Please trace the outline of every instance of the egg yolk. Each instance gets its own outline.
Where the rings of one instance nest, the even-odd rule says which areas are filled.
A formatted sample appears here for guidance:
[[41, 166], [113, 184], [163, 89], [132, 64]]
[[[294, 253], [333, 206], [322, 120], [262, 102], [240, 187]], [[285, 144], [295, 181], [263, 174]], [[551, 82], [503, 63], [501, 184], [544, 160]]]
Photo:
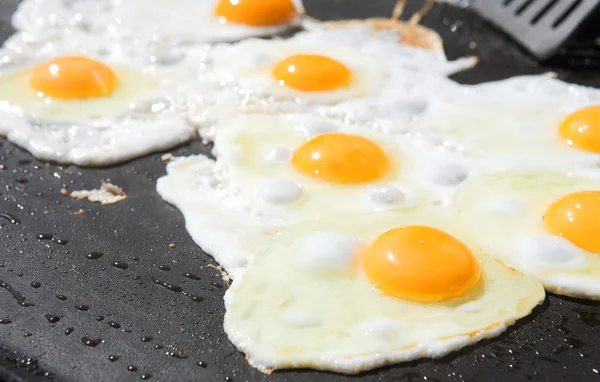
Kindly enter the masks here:
[[341, 184], [369, 182], [381, 178], [387, 174], [391, 166], [389, 158], [379, 145], [368, 139], [358, 136], [339, 133], [327, 133], [316, 136], [305, 143], [295, 151], [292, 157], [292, 165], [300, 172], [304, 174], [326, 182]]
[[118, 79], [114, 72], [109, 67], [98, 61], [81, 56], [67, 56], [53, 59], [39, 65], [33, 69], [29, 82], [30, 87], [48, 97], [62, 99], [81, 99], [93, 97], [98, 97], [110, 95], [115, 89], [118, 83]]
[[581, 109], [567, 116], [562, 122], [559, 127], [559, 134], [568, 145], [586, 151], [600, 153], [600, 105], [598, 106], [592, 106]]
[[298, 11], [291, 0], [219, 0], [214, 10], [215, 15], [220, 21], [229, 23], [242, 24], [259, 27], [280, 25], [288, 22], [297, 15]]
[[297, 90], [304, 91], [329, 91], [345, 87], [352, 81], [352, 72], [348, 67], [338, 61], [322, 55], [310, 54], [299, 54], [288, 57], [277, 63], [272, 72], [273, 77], [277, 80], [280, 85], [290, 87]]
[[553, 202], [547, 210], [543, 218], [546, 230], [552, 234], [560, 236], [579, 247], [591, 252], [600, 253], [600, 191], [583, 191], [569, 194]]
[[472, 289], [479, 281], [481, 274], [481, 270], [479, 262], [468, 248], [461, 242], [452, 236], [435, 228], [424, 226], [406, 226], [387, 231], [375, 239], [361, 255], [363, 268], [369, 280], [375, 287], [392, 296], [404, 299], [425, 302], [444, 301], [461, 295]]

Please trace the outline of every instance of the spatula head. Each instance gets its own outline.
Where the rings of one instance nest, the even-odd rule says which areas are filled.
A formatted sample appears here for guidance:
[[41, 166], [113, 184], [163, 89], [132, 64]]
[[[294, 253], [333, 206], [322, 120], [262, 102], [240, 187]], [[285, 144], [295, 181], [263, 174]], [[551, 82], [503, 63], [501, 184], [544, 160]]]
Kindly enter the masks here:
[[474, 9], [483, 17], [487, 19], [513, 38], [540, 60], [544, 60], [552, 56], [600, 6], [600, 0], [476, 0], [473, 4]]

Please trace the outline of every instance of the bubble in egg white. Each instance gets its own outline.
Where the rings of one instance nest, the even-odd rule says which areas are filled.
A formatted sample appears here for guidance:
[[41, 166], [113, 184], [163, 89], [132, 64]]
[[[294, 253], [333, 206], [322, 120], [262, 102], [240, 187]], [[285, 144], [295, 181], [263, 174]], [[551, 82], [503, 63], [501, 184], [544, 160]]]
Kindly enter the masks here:
[[301, 187], [296, 183], [287, 179], [282, 179], [274, 178], [272, 179], [263, 179], [257, 182], [256, 191], [260, 198], [265, 201], [274, 204], [285, 204], [293, 202], [299, 198], [302, 194]]
[[335, 132], [339, 129], [333, 124], [323, 120], [314, 120], [305, 122], [294, 127], [294, 131], [298, 134], [307, 138], [322, 134]]
[[362, 323], [361, 330], [365, 336], [373, 337], [377, 337], [378, 339], [391, 342], [400, 334], [402, 330], [402, 326], [397, 321], [387, 318], [383, 317], [367, 321]]
[[292, 159], [293, 152], [291, 149], [284, 147], [277, 147], [270, 150], [265, 154], [264, 159], [268, 161], [279, 162], [286, 162]]
[[461, 183], [467, 179], [468, 175], [468, 170], [462, 165], [454, 163], [455, 164], [451, 164], [440, 166], [436, 166], [432, 175], [432, 179], [435, 184], [442, 186], [449, 186], [447, 187], [455, 186]]
[[585, 257], [580, 249], [570, 242], [558, 236], [548, 235], [539, 235], [535, 236], [517, 239], [515, 246], [515, 250], [522, 260], [534, 263], [537, 267], [554, 268], [559, 268], [580, 267], [585, 265], [586, 261]]
[[309, 236], [305, 239], [303, 251], [303, 262], [308, 266], [319, 268], [345, 268], [350, 265], [359, 250], [361, 245], [361, 241], [350, 235], [341, 233], [329, 232], [318, 232]]
[[404, 193], [398, 188], [393, 186], [379, 186], [371, 186], [366, 189], [366, 194], [368, 201], [376, 207], [390, 207], [402, 203], [405, 199]]

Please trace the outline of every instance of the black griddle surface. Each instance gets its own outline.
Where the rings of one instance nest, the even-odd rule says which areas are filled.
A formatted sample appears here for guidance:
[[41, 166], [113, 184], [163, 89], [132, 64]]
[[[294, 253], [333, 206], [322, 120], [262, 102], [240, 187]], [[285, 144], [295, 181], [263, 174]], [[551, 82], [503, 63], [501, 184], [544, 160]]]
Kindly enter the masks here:
[[[5, 140], [0, 138], [0, 210], [20, 219], [18, 226], [0, 217], [0, 278], [24, 296], [31, 307], [21, 307], [7, 290], [0, 289], [0, 318], [12, 321], [0, 326], [0, 381], [45, 381], [47, 374], [59, 381], [134, 381], [148, 375], [155, 381], [330, 381], [450, 381], [589, 380], [599, 377], [600, 363], [600, 310], [598, 303], [551, 296], [532, 315], [520, 321], [497, 339], [485, 341], [438, 360], [423, 360], [381, 369], [354, 377], [311, 371], [283, 371], [267, 376], [248, 366], [243, 356], [229, 343], [222, 329], [224, 287], [217, 271], [202, 266], [215, 262], [195, 245], [186, 233], [182, 216], [175, 208], [163, 202], [155, 191], [155, 180], [165, 173], [165, 165], [156, 154], [108, 169], [83, 169], [40, 162]], [[540, 73], [551, 69], [539, 66], [509, 40], [466, 10], [439, 5], [424, 19], [424, 24], [435, 28], [444, 38], [449, 58], [474, 54], [480, 56], [482, 62], [473, 70], [455, 76], [461, 82], [474, 83], [521, 74]], [[308, 14], [321, 19], [359, 18], [389, 15], [395, 0], [305, 0]], [[97, 187], [102, 179], [108, 179], [124, 188], [130, 198], [113, 206], [103, 206], [69, 199], [58, 192], [65, 186], [71, 190]], [[558, 70], [562, 79], [600, 87], [600, 76], [595, 72]], [[12, 33], [7, 21], [17, 2], [13, 0], [0, 0], [0, 30], [4, 38]], [[210, 148], [197, 141], [170, 151], [178, 156], [209, 152]], [[154, 279], [180, 286], [186, 291], [203, 297], [204, 301], [198, 302], [153, 283]], [[38, 240], [38, 236], [46, 232], [69, 242], [64, 245], [48, 240]], [[103, 342], [94, 347], [84, 345], [82, 337], [101, 338]], [[105, 256], [95, 261], [85, 256], [93, 251], [103, 252]], [[180, 274], [188, 272], [201, 276], [201, 280], [187, 279]], [[117, 261], [128, 263], [128, 269], [120, 269], [110, 265]], [[60, 320], [52, 325], [47, 318], [48, 314], [60, 316]], [[410, 1], [408, 13], [420, 5], [420, 1]], [[76, 309], [81, 303], [90, 307], [86, 312]], [[120, 323], [119, 330], [110, 326], [111, 321]], [[111, 363], [110, 355], [117, 355], [119, 359]], [[80, 209], [86, 210], [83, 215], [73, 214]], [[42, 283], [38, 288], [31, 287], [32, 282]], [[130, 365], [137, 366], [137, 371], [127, 370]], [[70, 335], [65, 334], [66, 328], [74, 328]], [[153, 338], [148, 342], [141, 341], [144, 336]], [[171, 270], [158, 269], [166, 264]], [[67, 296], [64, 302], [57, 295]]]

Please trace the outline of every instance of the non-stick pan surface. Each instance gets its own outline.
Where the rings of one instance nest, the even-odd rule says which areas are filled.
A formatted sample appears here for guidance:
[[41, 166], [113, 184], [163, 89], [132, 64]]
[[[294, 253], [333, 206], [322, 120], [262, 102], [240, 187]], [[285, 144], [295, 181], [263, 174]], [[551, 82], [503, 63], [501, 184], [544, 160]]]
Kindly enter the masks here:
[[[438, 360], [423, 360], [381, 369], [354, 377], [311, 371], [283, 371], [267, 376], [252, 368], [228, 341], [222, 330], [224, 285], [216, 271], [202, 266], [215, 262], [195, 245], [185, 231], [183, 218], [175, 208], [163, 202], [154, 190], [156, 178], [165, 173], [165, 165], [156, 154], [108, 169], [88, 169], [44, 163], [0, 138], [0, 211], [18, 218], [20, 225], [0, 217], [0, 280], [12, 286], [12, 290], [0, 289], [0, 319], [12, 322], [0, 326], [0, 381], [46, 381], [45, 372], [61, 381], [131, 381], [146, 378], [158, 381], [352, 381], [448, 381], [591, 380], [600, 376], [600, 309], [597, 303], [551, 296], [528, 317], [520, 321], [499, 338], [483, 342]], [[448, 55], [452, 58], [474, 54], [482, 59], [477, 69], [455, 76], [461, 82], [475, 83], [520, 74], [545, 72], [550, 68], [539, 66], [510, 41], [468, 10], [438, 4], [424, 20], [424, 24], [435, 28], [444, 38]], [[359, 18], [389, 15], [395, 0], [304, 0], [309, 15], [322, 19]], [[130, 198], [114, 206], [102, 206], [73, 200], [60, 194], [62, 186], [72, 190], [98, 187], [102, 178], [124, 187]], [[559, 71], [563, 79], [600, 87], [600, 78], [593, 71]], [[0, 0], [0, 30], [4, 38], [12, 33], [7, 21], [17, 2], [12, 0]], [[210, 148], [196, 141], [171, 151], [177, 155], [209, 153]], [[176, 285], [205, 300], [198, 302], [157, 284], [155, 280]], [[50, 234], [68, 243], [38, 239], [40, 234]], [[105, 255], [93, 261], [85, 257], [93, 250]], [[19, 295], [34, 306], [24, 307], [17, 302]], [[408, 14], [420, 5], [420, 1], [410, 1]], [[200, 280], [183, 277], [182, 273], [194, 273]], [[127, 270], [112, 266], [116, 262], [127, 264]], [[73, 214], [80, 209], [86, 210], [82, 215]], [[92, 347], [96, 338], [103, 341]]]

